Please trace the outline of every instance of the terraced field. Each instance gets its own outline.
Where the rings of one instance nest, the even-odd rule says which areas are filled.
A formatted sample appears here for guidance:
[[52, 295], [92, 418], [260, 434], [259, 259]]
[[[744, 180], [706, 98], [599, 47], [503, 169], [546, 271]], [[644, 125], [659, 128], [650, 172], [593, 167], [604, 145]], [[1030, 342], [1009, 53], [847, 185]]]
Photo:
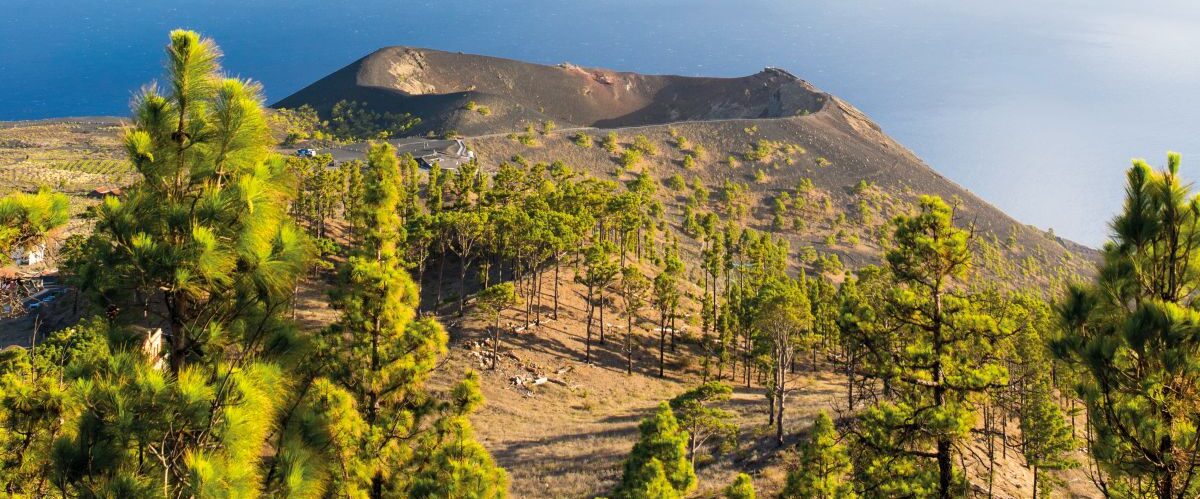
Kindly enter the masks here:
[[81, 118], [77, 119], [2, 123], [0, 127], [0, 193], [16, 190], [32, 190], [42, 186], [49, 186], [72, 195], [83, 195], [99, 186], [126, 186], [136, 181], [139, 175], [127, 161], [120, 142], [120, 128], [124, 122], [115, 118]]

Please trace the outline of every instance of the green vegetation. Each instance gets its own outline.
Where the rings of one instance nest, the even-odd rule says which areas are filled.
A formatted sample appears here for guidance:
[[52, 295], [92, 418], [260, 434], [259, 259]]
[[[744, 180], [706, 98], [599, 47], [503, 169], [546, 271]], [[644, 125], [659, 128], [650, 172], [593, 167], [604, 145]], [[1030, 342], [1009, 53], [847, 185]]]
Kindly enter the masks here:
[[689, 153], [684, 155], [682, 162], [682, 166], [686, 169], [690, 170], [695, 169], [696, 165], [696, 158], [693, 154]]
[[681, 497], [696, 486], [696, 477], [691, 462], [687, 459], [686, 448], [689, 434], [680, 429], [671, 409], [666, 403], [662, 403], [654, 414], [643, 421], [639, 427], [640, 437], [624, 464], [624, 474], [618, 487], [614, 493], [614, 498], [640, 498]]
[[593, 147], [593, 139], [591, 135], [585, 132], [578, 132], [572, 137], [572, 141], [577, 145], [581, 147], [588, 148]]
[[739, 473], [732, 484], [723, 490], [723, 496], [727, 499], [756, 499], [756, 494], [750, 476], [744, 473]]
[[[328, 120], [322, 121], [314, 109], [306, 105], [296, 109], [279, 109], [269, 115], [268, 120], [275, 127], [283, 130], [284, 136], [281, 144], [291, 146], [306, 140], [349, 142], [373, 139], [383, 139], [402, 135], [420, 123], [420, 119], [406, 113], [400, 114], [373, 110], [369, 103], [343, 100], [334, 104], [330, 111]], [[472, 106], [474, 102], [469, 102], [467, 106]], [[483, 115], [482, 108], [478, 108]]]
[[732, 422], [733, 414], [717, 406], [726, 401], [731, 397], [732, 389], [727, 383], [709, 381], [687, 391], [671, 400], [669, 404], [681, 427], [688, 431], [688, 456], [692, 464], [696, 462], [697, 452], [707, 444], [714, 444], [721, 449], [726, 449], [736, 444], [737, 436], [737, 425]]
[[602, 147], [611, 154], [618, 154], [620, 147], [617, 134], [610, 131], [605, 136], [601, 144]]
[[69, 217], [68, 200], [65, 195], [41, 188], [36, 194], [15, 193], [0, 198], [0, 264], [7, 263], [13, 249], [27, 248], [41, 242], [46, 237], [48, 232], [66, 224]]
[[[273, 155], [257, 85], [221, 76], [216, 45], [190, 31], [171, 32], [165, 93], [148, 86], [138, 97], [125, 142], [131, 161], [146, 178], [122, 198], [108, 197], [96, 211], [96, 230], [69, 258], [71, 279], [92, 304], [109, 312], [52, 336], [29, 355], [8, 355], [1, 362], [0, 442], [7, 457], [0, 475], [9, 494], [115, 497], [313, 495], [379, 497], [385, 495], [502, 497], [507, 479], [473, 438], [465, 416], [482, 401], [473, 375], [454, 388], [451, 403], [429, 396], [421, 386], [445, 346], [445, 334], [433, 319], [414, 320], [415, 286], [400, 263], [401, 221], [397, 212], [405, 186], [394, 154], [385, 146], [372, 151], [361, 201], [359, 246], [344, 266], [336, 302], [343, 318], [316, 338], [302, 338], [289, 316], [297, 281], [310, 264], [314, 246], [288, 215], [296, 190], [286, 163]], [[49, 207], [17, 210], [36, 227], [52, 226], [65, 210], [61, 198], [43, 192], [46, 203], [17, 201], [13, 205]], [[144, 325], [151, 314], [161, 315], [168, 339], [159, 351], [151, 340], [159, 337]]]
[[369, 139], [384, 139], [394, 136], [400, 136], [420, 123], [420, 119], [406, 113], [398, 114], [387, 112], [379, 112], [372, 110], [369, 104], [343, 100], [335, 104], [331, 110], [327, 128], [330, 135], [337, 139], [349, 141], [357, 141]]
[[641, 150], [632, 148], [628, 148], [621, 153], [618, 159], [618, 164], [625, 169], [630, 169], [640, 164], [643, 154]]
[[1200, 283], [1196, 258], [1200, 238], [1196, 223], [1200, 216], [1200, 202], [1179, 175], [1180, 155], [1171, 153], [1165, 170], [1156, 171], [1139, 159], [1128, 172], [1125, 208], [1112, 223], [1114, 240], [1104, 248], [1104, 257], [1093, 283], [1071, 286], [1058, 312], [1066, 330], [1054, 343], [1056, 354], [1080, 372], [1076, 388], [1088, 408], [1089, 422], [1094, 433], [1090, 442], [1091, 454], [1106, 475], [1106, 485], [1119, 496], [1190, 497], [1200, 493], [1200, 481], [1195, 476], [1200, 459], [1200, 440], [1194, 423], [1200, 403], [1200, 354], [1192, 332], [1197, 320], [1194, 291]]
[[[794, 439], [797, 398], [812, 395], [802, 372], [842, 378], [836, 425], [826, 412], [817, 414], [788, 471], [783, 497], [958, 497], [992, 485], [1001, 456], [1011, 451], [1033, 474], [1033, 496], [1048, 496], [1062, 485], [1062, 471], [1081, 466], [1110, 497], [1196, 497], [1200, 355], [1196, 340], [1200, 202], [1180, 176], [1178, 154], [1159, 172], [1139, 160], [1129, 172], [1126, 205], [1092, 280], [1058, 291], [1068, 278], [1037, 244], [1018, 244], [1020, 233], [981, 235], [938, 197], [901, 200], [867, 180], [799, 178], [795, 191], [754, 189], [745, 181], [796, 181], [769, 167], [807, 153], [797, 145], [760, 139], [752, 126], [727, 161], [747, 172], [651, 172], [641, 161], [659, 153], [648, 135], [636, 135], [624, 149], [612, 131], [600, 143], [619, 166], [617, 180], [592, 178], [535, 150], [494, 164], [471, 161], [449, 171], [433, 166], [427, 175], [385, 143], [370, 145], [366, 160], [335, 165], [330, 157], [284, 158], [272, 153], [271, 120], [293, 141], [384, 137], [415, 125], [415, 118], [373, 113], [366, 104], [342, 102], [326, 125], [309, 108], [265, 114], [257, 85], [222, 76], [213, 42], [183, 30], [171, 34], [165, 84], [140, 93], [124, 142], [129, 161], [99, 158], [51, 163], [61, 170], [145, 178], [87, 213], [96, 223], [90, 237], [75, 236], [63, 247], [62, 275], [81, 295], [82, 322], [41, 337], [35, 349], [0, 352], [0, 480], [9, 495], [81, 497], [504, 497], [509, 479], [474, 436], [469, 419], [483, 402], [479, 376], [471, 372], [430, 382], [449, 345], [438, 317], [471, 315], [486, 346], [474, 352], [490, 378], [502, 380], [536, 327], [560, 318], [560, 293], [579, 296], [578, 324], [551, 323], [582, 338], [568, 353], [585, 363], [622, 362], [626, 377], [638, 372], [687, 382], [642, 423], [614, 497], [685, 497], [697, 488], [695, 469], [729, 453], [740, 457]], [[67, 197], [43, 190], [0, 198], [0, 250], [40, 242], [68, 221]], [[302, 287], [315, 284], [330, 292], [330, 319], [304, 330], [295, 320]], [[671, 130], [685, 168], [695, 168], [705, 150]], [[509, 137], [531, 147], [556, 127], [543, 121]], [[751, 478], [743, 474], [721, 492], [727, 497], [755, 497]], [[766, 419], [739, 436], [746, 414]], [[593, 148], [595, 136], [576, 132], [573, 143]], [[862, 264], [879, 247], [880, 266]], [[484, 107], [469, 101], [463, 109], [486, 114]], [[1036, 289], [1018, 289], [1017, 282], [1045, 283]]]
[[828, 414], [820, 412], [814, 420], [807, 439], [800, 445], [800, 459], [797, 467], [788, 473], [785, 487], [781, 497], [799, 499], [852, 499], [856, 496], [853, 485], [849, 478], [851, 467], [851, 461], [844, 446], [839, 441], [839, 436]]
[[635, 136], [634, 140], [629, 149], [638, 152], [647, 156], [655, 156], [657, 153], [657, 147], [644, 135], [640, 134]]

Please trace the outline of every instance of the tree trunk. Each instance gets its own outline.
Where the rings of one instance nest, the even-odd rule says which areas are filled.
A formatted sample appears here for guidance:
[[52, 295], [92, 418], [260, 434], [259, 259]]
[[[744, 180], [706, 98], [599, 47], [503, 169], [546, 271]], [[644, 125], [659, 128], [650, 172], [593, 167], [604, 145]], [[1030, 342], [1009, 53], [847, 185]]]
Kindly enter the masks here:
[[464, 317], [465, 293], [465, 279], [469, 262], [465, 256], [460, 260], [460, 280], [459, 285], [458, 308], [458, 317]]
[[666, 313], [660, 311], [660, 362], [659, 377], [664, 378], [665, 349], [666, 327]]
[[606, 329], [604, 319], [604, 312], [605, 308], [604, 297], [604, 288], [602, 287], [598, 290], [599, 300], [598, 304], [599, 310], [599, 342], [601, 345], [605, 344], [605, 331]]
[[433, 310], [435, 314], [438, 312], [441, 302], [442, 302], [444, 277], [445, 261], [447, 257], [445, 250], [445, 246], [443, 243], [439, 261], [439, 266], [437, 279], [436, 294], [435, 300], [433, 304]]
[[587, 295], [587, 314], [586, 329], [585, 352], [585, 363], [590, 364], [591, 362], [590, 352], [591, 348], [592, 330], [593, 317], [595, 308], [592, 299], [592, 291], [589, 287]]
[[632, 345], [632, 324], [633, 314], [631, 310], [627, 315], [627, 332], [625, 340], [625, 347], [627, 359], [627, 374], [632, 374], [632, 354], [633, 350]]
[[560, 276], [559, 278], [561, 263], [561, 258], [556, 255], [555, 260], [555, 268], [553, 294], [553, 319], [558, 320], [559, 300], [559, 284]]
[[776, 368], [775, 405], [777, 407], [776, 424], [776, 439], [779, 446], [784, 446], [784, 409], [786, 389], [785, 385], [786, 381], [786, 374], [783, 367], [787, 359], [781, 357], [779, 364]]
[[492, 356], [491, 369], [496, 371], [498, 362], [498, 349], [501, 337], [500, 332], [500, 321], [498, 313], [493, 328]]

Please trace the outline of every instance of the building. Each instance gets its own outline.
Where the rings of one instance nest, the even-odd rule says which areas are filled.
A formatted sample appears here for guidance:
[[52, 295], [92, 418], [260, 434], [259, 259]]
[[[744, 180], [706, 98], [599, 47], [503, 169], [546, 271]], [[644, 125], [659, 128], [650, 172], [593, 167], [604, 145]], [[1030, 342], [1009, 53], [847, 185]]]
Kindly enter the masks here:
[[14, 263], [19, 266], [37, 265], [45, 260], [46, 250], [45, 244], [38, 244], [33, 246], [24, 248], [17, 248], [13, 250], [11, 257]]
[[164, 350], [164, 334], [162, 328], [150, 328], [139, 326], [133, 326], [132, 331], [141, 338], [141, 347], [142, 351], [150, 362], [154, 369], [161, 371], [165, 368], [167, 359]]
[[475, 153], [467, 148], [462, 140], [455, 140], [453, 144], [448, 147], [441, 149], [435, 149], [423, 151], [416, 158], [421, 168], [430, 169], [436, 163], [442, 170], [454, 170], [475, 158]]
[[112, 187], [102, 186], [96, 188], [87, 195], [91, 198], [102, 199], [108, 196], [122, 197], [123, 193], [121, 187]]

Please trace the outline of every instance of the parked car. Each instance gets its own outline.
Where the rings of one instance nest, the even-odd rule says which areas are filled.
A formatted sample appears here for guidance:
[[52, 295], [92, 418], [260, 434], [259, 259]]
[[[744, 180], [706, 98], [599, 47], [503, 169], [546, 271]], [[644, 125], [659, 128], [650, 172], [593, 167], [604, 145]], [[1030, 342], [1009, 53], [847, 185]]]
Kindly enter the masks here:
[[296, 150], [296, 155], [300, 157], [307, 157], [311, 158], [317, 156], [317, 150], [310, 148], [304, 148]]

